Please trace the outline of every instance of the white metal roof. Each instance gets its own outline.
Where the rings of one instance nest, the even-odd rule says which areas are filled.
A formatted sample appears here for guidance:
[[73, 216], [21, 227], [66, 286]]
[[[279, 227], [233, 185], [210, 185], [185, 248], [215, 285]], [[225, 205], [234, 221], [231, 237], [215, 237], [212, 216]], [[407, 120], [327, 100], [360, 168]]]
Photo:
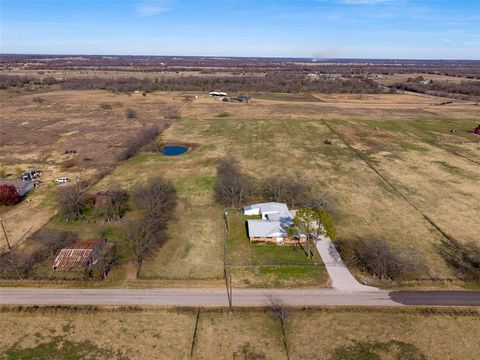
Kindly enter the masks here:
[[260, 209], [260, 213], [272, 212], [276, 212], [283, 213], [288, 212], [288, 208], [286, 204], [282, 203], [274, 202], [269, 202], [265, 203], [260, 203], [249, 205], [251, 206], [244, 207], [244, 211], [252, 210], [257, 208]]
[[286, 236], [286, 235], [281, 226], [281, 222], [279, 221], [252, 220], [247, 220], [248, 232], [249, 237], [275, 237]]

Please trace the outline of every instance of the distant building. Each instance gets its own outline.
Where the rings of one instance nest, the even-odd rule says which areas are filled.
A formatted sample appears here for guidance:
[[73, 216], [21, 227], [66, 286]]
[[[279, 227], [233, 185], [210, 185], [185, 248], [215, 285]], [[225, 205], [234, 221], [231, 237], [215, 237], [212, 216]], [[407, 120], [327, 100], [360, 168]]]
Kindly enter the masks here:
[[244, 102], [248, 103], [250, 101], [251, 97], [246, 95], [241, 95], [236, 97], [235, 97], [231, 100], [242, 102]]
[[212, 91], [213, 92], [209, 92], [209, 96], [212, 97], [223, 97], [227, 96], [227, 93], [226, 92]]
[[34, 183], [30, 181], [14, 180], [0, 180], [0, 186], [3, 185], [14, 185], [20, 197], [24, 196], [29, 192], [34, 189]]
[[78, 241], [62, 249], [56, 258], [52, 267], [54, 271], [58, 269], [63, 270], [86, 270], [97, 263], [101, 250], [106, 244], [106, 239], [101, 240]]

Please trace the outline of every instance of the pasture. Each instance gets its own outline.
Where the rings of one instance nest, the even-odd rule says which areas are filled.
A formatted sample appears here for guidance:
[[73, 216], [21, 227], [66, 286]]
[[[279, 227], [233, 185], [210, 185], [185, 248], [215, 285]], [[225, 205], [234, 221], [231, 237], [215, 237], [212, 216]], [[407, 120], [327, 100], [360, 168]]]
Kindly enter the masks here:
[[[138, 282], [151, 280], [187, 284], [205, 281], [222, 285], [224, 234], [223, 208], [214, 201], [215, 170], [219, 159], [227, 154], [237, 157], [244, 172], [258, 183], [272, 175], [297, 175], [316, 189], [326, 192], [335, 199], [334, 215], [339, 239], [384, 238], [398, 250], [407, 249], [414, 250], [426, 265], [426, 270], [415, 278], [405, 280], [401, 285], [421, 287], [455, 287], [464, 286], [455, 270], [449, 266], [448, 254], [442, 250], [446, 234], [461, 243], [478, 242], [477, 230], [480, 213], [480, 190], [477, 185], [480, 179], [480, 137], [468, 132], [478, 124], [478, 106], [459, 102], [444, 106], [435, 106], [442, 99], [408, 94], [361, 95], [355, 94], [314, 95], [318, 102], [303, 96], [284, 94], [253, 99], [249, 104], [225, 102], [203, 96], [193, 101], [158, 139], [156, 143], [183, 143], [192, 145], [190, 152], [177, 157], [166, 157], [155, 149], [146, 149], [136, 156], [120, 163], [92, 189], [104, 190], [117, 183], [128, 189], [153, 176], [162, 176], [174, 183], [180, 200], [175, 212], [175, 218], [168, 229], [169, 241], [144, 263]], [[55, 107], [61, 97], [63, 104], [76, 104], [69, 112], [87, 111], [93, 119], [101, 118], [98, 108], [100, 102], [123, 103], [138, 110], [139, 118], [129, 122], [125, 119], [116, 125], [114, 118], [125, 117], [122, 110], [116, 110], [102, 122], [103, 135], [89, 134], [82, 116], [72, 115], [76, 121], [59, 129], [59, 136], [67, 130], [77, 130], [88, 148], [115, 133], [110, 129], [129, 130], [166, 118], [164, 109], [178, 108], [186, 102], [186, 94], [117, 95], [99, 91], [79, 91], [41, 94]], [[251, 281], [266, 274], [239, 274], [236, 286], [266, 286], [276, 281]], [[40, 146], [36, 158], [62, 148], [55, 137], [44, 147]], [[299, 281], [285, 282], [290, 286], [327, 285], [324, 281]], [[16, 152], [14, 145], [4, 147], [15, 162], [24, 151]], [[380, 283], [364, 274], [356, 274], [361, 279], [387, 287], [400, 284]], [[15, 100], [10, 110], [26, 111], [21, 100]], [[128, 275], [129, 264], [125, 263], [123, 273]], [[31, 113], [36, 104], [27, 106]], [[106, 147], [101, 153], [110, 154]]]
[[478, 335], [479, 312], [474, 309], [392, 309], [324, 308], [299, 310], [287, 309], [284, 343], [279, 319], [273, 315], [270, 309], [240, 309], [229, 312], [225, 309], [179, 309], [111, 307], [76, 307], [72, 309], [65, 307], [27, 308], [23, 309], [3, 307], [1, 311], [0, 322], [2, 329], [8, 329], [0, 340], [0, 358], [23, 358], [38, 357], [55, 359], [66, 358], [141, 359], [150, 358], [205, 359], [209, 358], [230, 359], [286, 359], [288, 354], [290, 359], [332, 359], [336, 360], [365, 358], [382, 359], [401, 358], [424, 359], [478, 359], [480, 345]]

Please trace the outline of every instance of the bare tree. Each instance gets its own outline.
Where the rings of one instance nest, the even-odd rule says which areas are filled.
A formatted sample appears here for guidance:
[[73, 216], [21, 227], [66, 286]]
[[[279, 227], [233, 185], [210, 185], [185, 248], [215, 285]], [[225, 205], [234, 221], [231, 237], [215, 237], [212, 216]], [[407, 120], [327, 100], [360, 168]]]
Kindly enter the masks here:
[[96, 266], [103, 281], [107, 276], [112, 267], [114, 266], [118, 259], [117, 255], [116, 246], [103, 246], [100, 250], [97, 256], [97, 261]]
[[156, 222], [160, 228], [164, 228], [166, 224], [173, 216], [177, 199], [175, 189], [171, 183], [159, 177], [150, 179], [145, 185], [140, 185], [135, 188], [132, 195], [133, 203], [142, 211], [145, 218]]
[[289, 316], [289, 310], [285, 304], [284, 304], [283, 300], [279, 298], [272, 295], [267, 296], [269, 302], [272, 313], [279, 321], [281, 326], [282, 338], [288, 360], [289, 356], [287, 339], [286, 335], [287, 323]]
[[71, 220], [77, 220], [83, 217], [81, 212], [85, 204], [83, 203], [82, 196], [81, 185], [77, 183], [74, 185], [70, 185], [60, 188], [57, 193], [56, 198], [59, 212], [64, 219], [68, 221]]
[[125, 238], [131, 247], [133, 256], [137, 266], [137, 277], [138, 277], [144, 260], [149, 255], [150, 255], [153, 249], [165, 241], [165, 235], [163, 231], [159, 229], [158, 224], [150, 219], [144, 219], [129, 221], [125, 227]]
[[268, 178], [264, 183], [264, 191], [265, 197], [271, 201], [281, 202], [285, 202], [290, 208], [294, 208], [296, 206], [304, 206], [309, 199], [311, 192], [310, 186], [306, 183], [305, 178], [302, 174], [294, 173], [289, 174], [275, 175]]
[[249, 199], [252, 193], [251, 186], [248, 180], [240, 171], [237, 161], [232, 156], [228, 156], [223, 158], [217, 168], [217, 181], [215, 185], [215, 197], [218, 202], [226, 206], [235, 207], [239, 207], [241, 204]]
[[31, 235], [28, 241], [35, 244], [40, 247], [45, 251], [47, 255], [53, 256], [57, 254], [61, 249], [68, 245], [72, 243], [76, 240], [76, 234], [70, 231], [65, 231], [44, 227]]
[[168, 222], [173, 216], [177, 199], [175, 190], [172, 184], [160, 178], [153, 178], [147, 184], [138, 186], [134, 189], [132, 197], [134, 205], [141, 211], [142, 217], [137, 220], [130, 221], [125, 228], [125, 238], [130, 243], [135, 261], [137, 264], [137, 277], [140, 272], [141, 267], [145, 258], [152, 252], [154, 248], [165, 242], [166, 236], [164, 231]]
[[118, 186], [114, 186], [111, 190], [101, 192], [97, 192], [95, 198], [95, 208], [97, 215], [100, 215], [104, 217], [106, 222], [115, 221], [121, 218], [123, 208], [127, 198], [127, 193]]
[[301, 205], [302, 207], [314, 209], [317, 208], [323, 209], [331, 214], [335, 214], [338, 210], [337, 209], [337, 204], [336, 199], [326, 192], [320, 189], [311, 189], [306, 195]]

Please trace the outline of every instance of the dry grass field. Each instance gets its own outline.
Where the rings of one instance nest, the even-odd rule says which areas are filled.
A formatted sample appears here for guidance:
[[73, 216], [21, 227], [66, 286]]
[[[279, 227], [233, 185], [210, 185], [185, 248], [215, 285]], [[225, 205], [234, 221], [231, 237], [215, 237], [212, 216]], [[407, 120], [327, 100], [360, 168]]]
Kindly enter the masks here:
[[[13, 310], [5, 308], [0, 311], [0, 327], [3, 331], [0, 341], [0, 358], [10, 359], [41, 358], [58, 359], [62, 358], [143, 359], [189, 359], [287, 359], [279, 320], [269, 310], [221, 312], [207, 309], [200, 310], [197, 323], [196, 310], [148, 308], [86, 308], [78, 307], [74, 309], [62, 308]], [[385, 309], [326, 308], [314, 310], [289, 310], [285, 329], [288, 352], [290, 359], [463, 359], [477, 359], [480, 355], [480, 342], [479, 311], [474, 309], [443, 310], [425, 309]]]
[[[194, 143], [198, 145], [195, 150], [180, 157], [167, 158], [157, 154], [143, 154], [122, 164], [105, 181], [119, 182], [128, 185], [159, 172], [172, 180], [179, 190], [182, 205], [171, 229], [171, 242], [153, 259], [145, 265], [142, 276], [191, 278], [207, 276], [221, 276], [222, 230], [221, 209], [214, 203], [212, 191], [217, 160], [227, 153], [237, 157], [246, 173], [259, 180], [273, 174], [299, 172], [312, 185], [326, 190], [339, 202], [336, 216], [339, 239], [383, 237], [400, 248], [415, 250], [428, 266], [428, 271], [417, 280], [426, 285], [432, 282], [439, 286], [444, 281], [455, 282], [456, 276], [437, 251], [443, 237], [421, 214], [427, 215], [443, 230], [462, 242], [478, 240], [475, 236], [478, 224], [480, 196], [477, 188], [480, 172], [477, 163], [480, 159], [478, 137], [467, 132], [475, 126], [476, 107], [472, 105], [450, 106], [440, 113], [421, 111], [430, 106], [427, 98], [409, 95], [321, 95], [322, 102], [297, 102], [254, 99], [251, 104], [224, 103], [212, 98], [201, 98], [194, 102], [163, 135], [161, 141]], [[457, 107], [469, 115], [459, 120]], [[381, 173], [395, 188], [391, 186], [369, 166]], [[332, 140], [332, 145], [323, 144], [326, 139]], [[459, 129], [455, 134], [448, 131], [453, 128]], [[354, 119], [350, 112], [358, 114]]]
[[[18, 94], [7, 91], [0, 91], [1, 110], [0, 115], [0, 168], [11, 178], [15, 178], [23, 171], [33, 168], [43, 170], [42, 184], [23, 202], [12, 209], [0, 208], [11, 242], [15, 244], [44, 225], [55, 214], [51, 200], [54, 188], [53, 180], [60, 176], [67, 176], [71, 179], [90, 180], [114, 167], [118, 161], [118, 157], [130, 138], [143, 128], [156, 125], [161, 129], [166, 126], [168, 117], [180, 109], [188, 101], [183, 95], [176, 93], [155, 93], [144, 97], [140, 94], [120, 95], [102, 91], [56, 91], [38, 94]], [[126, 113], [127, 108], [132, 108], [137, 112], [137, 116], [131, 119], [127, 118]], [[5, 240], [2, 232], [0, 246], [5, 247]], [[75, 154], [66, 154], [65, 150], [76, 150]]]
[[471, 79], [464, 77], [459, 77], [449, 76], [437, 74], [429, 74], [412, 73], [408, 74], [402, 74], [382, 75], [382, 77], [375, 79], [380, 83], [384, 85], [391, 85], [398, 82], [402, 82], [407, 81], [408, 78], [415, 78], [421, 75], [425, 80], [429, 80], [447, 82], [457, 83], [471, 81], [475, 81], [475, 79]]
[[[335, 216], [338, 237], [344, 239], [383, 237], [399, 249], [413, 249], [428, 267], [422, 275], [403, 285], [422, 286], [458, 286], [462, 284], [439, 251], [444, 236], [424, 217], [429, 218], [443, 231], [461, 242], [478, 241], [476, 234], [480, 212], [480, 193], [477, 185], [480, 179], [480, 137], [469, 133], [478, 123], [478, 106], [460, 103], [444, 106], [431, 105], [442, 100], [412, 94], [372, 95], [349, 94], [315, 95], [316, 101], [304, 96], [283, 94], [255, 98], [248, 104], [225, 102], [203, 96], [192, 102], [160, 137], [158, 143], [184, 143], [192, 145], [191, 152], [175, 157], [166, 157], [155, 151], [145, 151], [121, 164], [95, 186], [94, 190], [105, 190], [114, 182], [128, 189], [152, 176], [160, 175], [172, 181], [177, 190], [180, 201], [168, 232], [170, 240], [143, 265], [140, 275], [141, 280], [194, 282], [211, 280], [220, 284], [223, 274], [223, 208], [216, 204], [213, 197], [216, 164], [223, 155], [230, 154], [236, 157], [247, 174], [259, 181], [273, 174], [299, 174], [314, 187], [327, 191], [337, 202]], [[98, 91], [58, 92], [42, 94], [48, 104], [63, 104], [62, 112], [53, 112], [51, 118], [64, 116], [57, 129], [53, 123], [38, 131], [53, 129], [51, 144], [40, 145], [35, 158], [47, 159], [63, 149], [57, 140], [74, 124], [89, 137], [69, 134], [88, 149], [106, 139], [100, 146], [115, 143], [117, 136], [151, 122], [163, 121], [166, 109], [183, 104], [187, 97], [179, 94], [118, 95]], [[8, 113], [35, 114], [34, 107], [45, 106], [13, 99]], [[6, 149], [12, 162], [30, 154], [20, 146], [6, 143]], [[116, 104], [108, 117], [102, 118], [98, 105], [102, 102]], [[139, 114], [137, 119], [127, 121], [124, 112], [125, 107], [135, 108]], [[91, 122], [85, 129], [80, 125], [88, 114], [88, 119], [103, 119], [101, 123]], [[10, 124], [16, 132], [21, 116], [15, 115], [16, 122]], [[240, 274], [238, 279], [251, 278], [252, 274]], [[122, 274], [127, 274], [130, 265], [126, 264]], [[110, 124], [116, 124], [114, 133], [110, 131]], [[103, 150], [109, 155], [112, 148]]]

